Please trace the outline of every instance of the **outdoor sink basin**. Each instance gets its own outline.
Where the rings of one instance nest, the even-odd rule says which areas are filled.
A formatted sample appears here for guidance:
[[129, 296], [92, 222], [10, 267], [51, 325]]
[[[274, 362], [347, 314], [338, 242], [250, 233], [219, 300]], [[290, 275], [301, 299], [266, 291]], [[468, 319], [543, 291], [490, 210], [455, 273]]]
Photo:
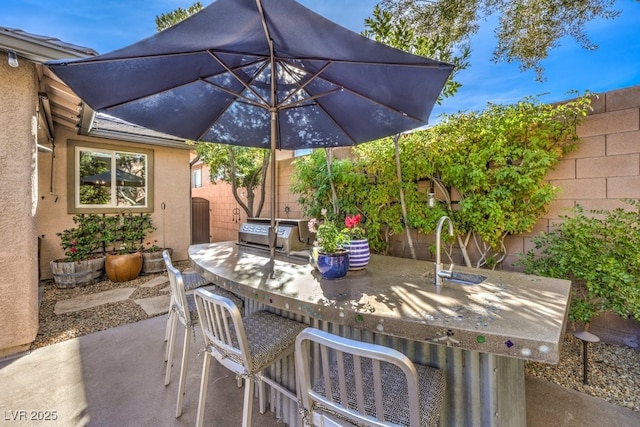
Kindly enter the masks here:
[[457, 272], [452, 272], [450, 277], [443, 278], [445, 281], [467, 285], [471, 285], [478, 284], [484, 281], [487, 277], [482, 275], [469, 273]]

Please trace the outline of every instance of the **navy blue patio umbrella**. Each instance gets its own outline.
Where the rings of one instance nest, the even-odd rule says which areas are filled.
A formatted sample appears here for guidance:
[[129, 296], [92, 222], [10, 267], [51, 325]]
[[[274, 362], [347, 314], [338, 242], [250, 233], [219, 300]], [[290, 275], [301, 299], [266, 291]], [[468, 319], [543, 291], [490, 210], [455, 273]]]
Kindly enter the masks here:
[[453, 65], [414, 55], [383, 45], [335, 24], [292, 0], [219, 0], [176, 25], [134, 44], [106, 54], [83, 59], [50, 61], [46, 65], [68, 85], [93, 109], [154, 130], [195, 141], [214, 142], [271, 149], [271, 241], [275, 244], [275, 150], [349, 146], [396, 134], [425, 125], [437, 98], [453, 69]]

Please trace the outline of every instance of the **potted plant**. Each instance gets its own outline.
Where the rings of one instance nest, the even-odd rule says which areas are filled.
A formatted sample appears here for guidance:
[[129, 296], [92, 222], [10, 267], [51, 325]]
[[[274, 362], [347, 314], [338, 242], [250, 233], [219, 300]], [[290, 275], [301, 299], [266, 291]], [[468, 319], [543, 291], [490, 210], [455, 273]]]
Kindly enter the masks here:
[[369, 262], [370, 258], [370, 251], [368, 239], [367, 239], [365, 230], [360, 226], [362, 218], [361, 214], [360, 213], [351, 216], [347, 215], [345, 219], [345, 228], [342, 230], [349, 235], [350, 240], [344, 247], [349, 250], [349, 270], [360, 270], [365, 268]]
[[103, 221], [101, 217], [94, 214], [89, 215], [77, 215], [72, 218], [77, 227], [67, 229], [60, 233], [55, 233], [61, 238], [61, 246], [65, 253], [66, 258], [49, 261], [53, 275], [55, 285], [60, 288], [70, 288], [94, 283], [102, 277], [106, 258], [102, 252], [103, 226]]
[[105, 259], [105, 270], [109, 279], [115, 282], [127, 281], [135, 279], [140, 273], [142, 269], [143, 258], [141, 251], [142, 242], [149, 232], [155, 230], [151, 220], [150, 214], [144, 214], [134, 215], [129, 212], [124, 213], [108, 218], [105, 225], [106, 242], [107, 246], [111, 246], [110, 250]]
[[349, 266], [348, 250], [343, 247], [350, 241], [349, 235], [332, 221], [326, 218], [327, 213], [326, 209], [322, 209], [322, 214], [325, 218], [322, 222], [314, 218], [310, 220], [308, 226], [310, 231], [316, 234], [317, 239], [315, 243], [317, 254], [316, 266], [323, 278], [328, 279], [334, 279], [346, 276]]
[[151, 274], [164, 272], [166, 269], [162, 253], [165, 249], [169, 251], [170, 255], [172, 254], [172, 248], [162, 248], [158, 246], [158, 239], [152, 241], [148, 241], [142, 246], [141, 250], [143, 259], [142, 268], [142, 274]]

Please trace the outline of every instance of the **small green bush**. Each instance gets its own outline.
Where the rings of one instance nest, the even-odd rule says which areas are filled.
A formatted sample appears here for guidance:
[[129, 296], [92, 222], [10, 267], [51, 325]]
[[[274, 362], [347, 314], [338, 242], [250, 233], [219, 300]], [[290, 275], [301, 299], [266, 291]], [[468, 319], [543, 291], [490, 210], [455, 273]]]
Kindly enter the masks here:
[[61, 240], [61, 246], [64, 251], [68, 261], [80, 261], [89, 259], [95, 255], [101, 255], [103, 238], [104, 224], [101, 216], [93, 214], [87, 215], [77, 215], [72, 218], [76, 225], [75, 227], [67, 229], [60, 233], [56, 233]]
[[72, 218], [76, 226], [57, 233], [61, 240], [61, 246], [65, 252], [68, 261], [78, 261], [85, 260], [97, 255], [103, 255], [108, 251], [119, 254], [132, 253], [143, 249], [142, 243], [147, 234], [156, 229], [153, 225], [150, 214], [132, 214], [128, 212], [111, 216], [94, 214], [76, 215]]
[[555, 230], [533, 238], [535, 249], [521, 255], [517, 264], [522, 265], [526, 273], [571, 280], [573, 293], [569, 316], [571, 321], [589, 323], [593, 317], [604, 311], [612, 311], [625, 318], [631, 316], [636, 319], [640, 319], [640, 202], [633, 200], [624, 200], [629, 205], [628, 209], [619, 208], [611, 211], [593, 210], [587, 212], [580, 206], [575, 207], [571, 216], [560, 216], [563, 221]]
[[148, 234], [156, 229], [153, 225], [150, 214], [146, 213], [142, 214], [133, 214], [129, 212], [124, 212], [114, 216], [109, 216], [104, 218], [105, 229], [104, 234], [104, 242], [107, 250], [116, 254], [125, 254], [143, 250], [142, 242]]

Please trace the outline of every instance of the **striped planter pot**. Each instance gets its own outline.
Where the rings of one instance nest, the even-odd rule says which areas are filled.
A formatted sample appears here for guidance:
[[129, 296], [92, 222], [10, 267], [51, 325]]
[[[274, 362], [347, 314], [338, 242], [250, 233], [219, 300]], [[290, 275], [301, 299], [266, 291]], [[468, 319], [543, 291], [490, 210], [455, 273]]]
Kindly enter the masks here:
[[359, 270], [363, 269], [368, 265], [370, 258], [370, 251], [369, 244], [367, 239], [363, 239], [359, 240], [351, 240], [349, 244], [344, 246], [349, 250], [349, 270]]

